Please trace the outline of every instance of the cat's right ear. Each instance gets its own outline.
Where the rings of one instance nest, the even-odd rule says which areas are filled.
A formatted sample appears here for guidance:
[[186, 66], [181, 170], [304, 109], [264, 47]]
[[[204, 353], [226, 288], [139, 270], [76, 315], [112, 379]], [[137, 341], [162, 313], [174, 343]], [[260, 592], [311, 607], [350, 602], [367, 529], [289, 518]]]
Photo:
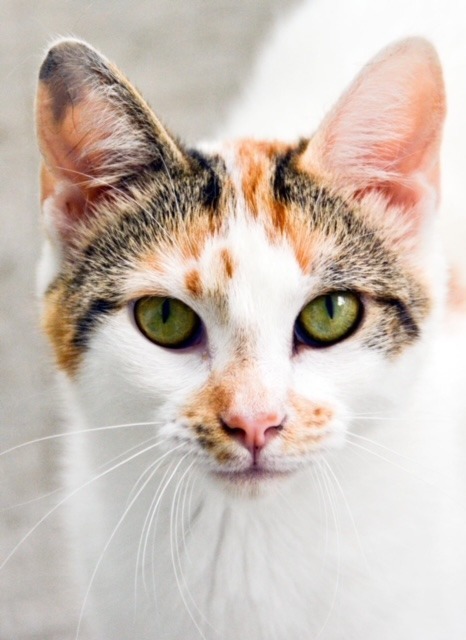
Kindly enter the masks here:
[[187, 164], [186, 156], [175, 140], [170, 136], [140, 95], [112, 64], [90, 46], [80, 40], [61, 40], [49, 50], [40, 69], [36, 107], [38, 140], [43, 159], [41, 175], [41, 188], [46, 230], [51, 240], [65, 246], [73, 241], [74, 231], [93, 215], [102, 197], [117, 196], [123, 184], [149, 170], [174, 171]]
[[435, 210], [439, 199], [439, 155], [445, 111], [445, 95], [440, 62], [433, 46], [423, 38], [410, 38], [387, 47], [366, 66], [343, 95], [312, 138], [302, 157], [302, 166], [309, 172], [325, 176], [344, 192], [359, 198], [371, 192], [382, 194], [388, 203], [396, 205], [415, 231], [422, 227], [421, 223], [429, 211]]

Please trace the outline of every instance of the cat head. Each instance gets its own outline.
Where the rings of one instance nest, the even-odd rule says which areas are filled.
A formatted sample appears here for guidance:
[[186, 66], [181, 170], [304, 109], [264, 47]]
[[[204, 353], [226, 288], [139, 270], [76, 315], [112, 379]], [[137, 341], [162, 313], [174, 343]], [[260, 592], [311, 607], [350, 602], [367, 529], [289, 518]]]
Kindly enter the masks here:
[[47, 238], [40, 276], [44, 299], [44, 324], [60, 369], [66, 374], [91, 427], [125, 421], [153, 421], [170, 446], [234, 485], [257, 483], [307, 467], [322, 452], [340, 444], [352, 422], [383, 402], [403, 405], [443, 303], [444, 272], [434, 229], [439, 195], [439, 150], [445, 106], [441, 69], [435, 51], [425, 40], [409, 39], [385, 49], [359, 75], [312, 137], [296, 142], [235, 140], [190, 150], [168, 132], [135, 89], [114, 66], [88, 45], [76, 40], [62, 40], [50, 49], [41, 67], [37, 103], [38, 138], [43, 159], [41, 179], [44, 228]]

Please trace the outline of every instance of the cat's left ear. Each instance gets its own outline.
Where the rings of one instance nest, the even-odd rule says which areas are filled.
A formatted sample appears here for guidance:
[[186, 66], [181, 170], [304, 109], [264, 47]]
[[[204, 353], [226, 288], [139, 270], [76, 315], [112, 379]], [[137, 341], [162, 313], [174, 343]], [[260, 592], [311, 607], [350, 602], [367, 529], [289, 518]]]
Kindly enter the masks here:
[[366, 66], [326, 118], [306, 149], [301, 159], [302, 166], [308, 171], [326, 176], [341, 189], [360, 197], [369, 191], [376, 190], [384, 195], [389, 203], [398, 205], [416, 221], [437, 205], [439, 193], [439, 153], [445, 110], [445, 97], [441, 66], [435, 50], [430, 43], [420, 38], [411, 38], [388, 47]]
[[63, 246], [70, 244], [84, 221], [94, 215], [98, 202], [106, 195], [119, 193], [132, 178], [143, 175], [145, 171], [175, 171], [187, 166], [186, 154], [166, 130], [140, 95], [122, 75], [115, 66], [89, 45], [78, 40], [61, 40], [49, 50], [40, 70], [36, 107], [38, 140], [43, 159], [42, 176], [42, 201], [48, 203], [43, 209], [48, 211], [46, 223], [49, 233]]

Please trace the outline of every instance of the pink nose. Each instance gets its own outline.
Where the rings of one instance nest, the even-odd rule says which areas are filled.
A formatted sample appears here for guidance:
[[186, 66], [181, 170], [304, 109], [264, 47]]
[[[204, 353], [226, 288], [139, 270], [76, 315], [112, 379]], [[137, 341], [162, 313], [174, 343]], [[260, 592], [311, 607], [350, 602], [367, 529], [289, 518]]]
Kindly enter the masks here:
[[245, 447], [253, 452], [262, 449], [270, 438], [277, 434], [282, 427], [283, 416], [277, 413], [264, 413], [251, 417], [236, 413], [229, 413], [221, 416], [225, 429], [239, 436], [240, 440]]

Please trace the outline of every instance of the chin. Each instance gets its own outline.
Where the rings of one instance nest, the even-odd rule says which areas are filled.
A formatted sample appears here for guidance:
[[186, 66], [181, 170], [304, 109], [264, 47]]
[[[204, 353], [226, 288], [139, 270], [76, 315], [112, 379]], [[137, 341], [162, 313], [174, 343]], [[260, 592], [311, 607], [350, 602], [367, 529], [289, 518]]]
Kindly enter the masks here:
[[216, 481], [221, 485], [223, 489], [238, 496], [250, 497], [254, 497], [266, 495], [278, 489], [294, 475], [294, 471], [290, 470], [277, 470], [262, 468], [254, 466], [241, 470], [216, 470], [212, 474]]

